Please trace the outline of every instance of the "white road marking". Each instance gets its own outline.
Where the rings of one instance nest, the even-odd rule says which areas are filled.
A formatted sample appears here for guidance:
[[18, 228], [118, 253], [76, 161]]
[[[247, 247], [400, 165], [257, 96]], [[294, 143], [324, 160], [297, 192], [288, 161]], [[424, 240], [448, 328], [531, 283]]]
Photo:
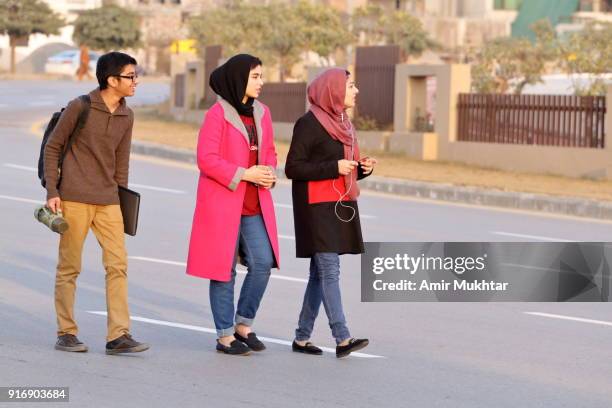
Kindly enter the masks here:
[[293, 208], [293, 206], [289, 204], [275, 203], [274, 202], [274, 206], [278, 208], [282, 208], [291, 209]]
[[186, 267], [186, 263], [182, 262], [173, 261], [165, 260], [154, 258], [135, 256], [130, 256], [127, 258], [131, 259], [149, 262], [164, 264], [176, 266], [179, 266]]
[[501, 265], [505, 266], [509, 266], [511, 267], [528, 269], [539, 270], [548, 271], [559, 272], [559, 268], [555, 269], [542, 267], [526, 265], [510, 263], [501, 263]]
[[[156, 263], [171, 265], [175, 266], [186, 267], [186, 262], [180, 262], [147, 257], [135, 256], [129, 256], [129, 259], [139, 260], [142, 261]], [[305, 283], [309, 280], [301, 278], [297, 278], [273, 273], [270, 275], [271, 279], [275, 279], [296, 282]], [[237, 273], [243, 274], [247, 274], [247, 269], [237, 266]]]
[[[278, 208], [292, 209], [293, 207], [292, 205], [288, 204], [278, 203], [274, 203], [274, 206]], [[360, 218], [367, 219], [375, 219], [378, 217], [377, 216], [365, 214], [361, 214], [360, 212]]]
[[576, 317], [561, 315], [544, 313], [536, 312], [524, 312], [525, 314], [537, 316], [557, 319], [574, 321], [578, 322], [608, 326], [612, 326], [612, 322], [590, 319]]
[[[141, 322], [163, 326], [184, 329], [194, 331], [207, 333], [216, 335], [216, 331], [215, 329], [192, 325], [159, 320], [136, 316], [130, 316], [131, 320]], [[258, 336], [258, 338], [265, 342], [287, 346], [291, 347], [292, 341], [285, 340], [267, 337]], [[357, 352], [353, 352], [351, 356], [363, 358], [385, 358], [382, 356]], [[102, 311], [87, 311], [87, 313], [102, 316], [107, 316], [107, 313]], [[325, 352], [335, 354], [335, 349], [326, 347], [320, 347]]]
[[290, 240], [295, 240], [295, 236], [283, 235], [279, 235], [277, 236], [281, 239]]
[[45, 203], [43, 200], [36, 200], [24, 198], [9, 196], [4, 195], [0, 195], [0, 199], [29, 203], [41, 205]]
[[152, 186], [140, 184], [133, 183], [129, 183], [129, 187], [133, 187], [137, 188], [150, 190], [155, 191], [171, 193], [176, 194], [186, 194], [186, 192], [182, 190], [178, 190], [166, 188]]
[[533, 239], [542, 241], [565, 242], [575, 242], [577, 241], [571, 240], [569, 240], [558, 238], [541, 236], [522, 234], [505, 232], [501, 231], [492, 231], [493, 234], [505, 236], [516, 237], [520, 238]]
[[4, 167], [6, 167], [21, 170], [32, 172], [36, 172], [39, 170], [38, 169], [34, 167], [26, 166], [10, 163], [4, 163]]
[[[128, 185], [131, 187], [155, 191], [164, 192], [175, 194], [186, 194], [186, 192], [181, 190], [172, 189], [141, 184], [131, 183]], [[4, 163], [4, 167], [20, 170], [32, 172], [36, 172], [39, 170], [35, 167], [25, 166], [17, 164], [11, 163]]]

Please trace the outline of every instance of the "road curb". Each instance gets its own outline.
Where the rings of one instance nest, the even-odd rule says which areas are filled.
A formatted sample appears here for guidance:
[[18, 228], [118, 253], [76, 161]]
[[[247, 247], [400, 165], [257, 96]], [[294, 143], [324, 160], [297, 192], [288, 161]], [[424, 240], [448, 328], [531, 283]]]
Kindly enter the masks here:
[[571, 197], [558, 197], [539, 194], [516, 192], [510, 192], [446, 184], [431, 183], [393, 179], [372, 176], [360, 182], [360, 186], [365, 189], [407, 196], [452, 202], [526, 210], [552, 213], [599, 219], [612, 219], [612, 203]]
[[[544, 212], [590, 218], [612, 220], [612, 202], [608, 202], [570, 197], [560, 197], [529, 193], [517, 192], [511, 192], [447, 184], [422, 182], [373, 176], [360, 181], [360, 188], [368, 190], [406, 196], [450, 202], [506, 208]], [[155, 157], [189, 163], [196, 163], [196, 153], [187, 149], [176, 148], [148, 142], [134, 141], [132, 145], [132, 152]], [[282, 179], [286, 178], [283, 167], [279, 166], [278, 177]]]
[[159, 158], [177, 161], [191, 163], [196, 163], [196, 155], [194, 151], [188, 149], [172, 147], [150, 142], [134, 141], [133, 139], [131, 149], [132, 153], [156, 157]]

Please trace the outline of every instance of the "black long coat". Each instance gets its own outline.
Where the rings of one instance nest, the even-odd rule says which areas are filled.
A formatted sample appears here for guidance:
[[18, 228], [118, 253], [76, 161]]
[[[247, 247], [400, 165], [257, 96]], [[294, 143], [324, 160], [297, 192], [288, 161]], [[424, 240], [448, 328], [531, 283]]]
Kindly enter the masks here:
[[[335, 204], [345, 191], [344, 178], [338, 174], [338, 161], [344, 158], [344, 149], [342, 143], [333, 139], [312, 113], [308, 112], [297, 121], [294, 127], [291, 144], [285, 167], [286, 176], [292, 180], [292, 193], [297, 257], [307, 258], [319, 252], [331, 252], [341, 254], [363, 254], [364, 249], [357, 202], [345, 199], [342, 203], [353, 208], [356, 212], [351, 222], [343, 222], [336, 215], [336, 210], [341, 219], [348, 220], [353, 214], [352, 210]], [[359, 166], [358, 171], [358, 180], [367, 177]]]

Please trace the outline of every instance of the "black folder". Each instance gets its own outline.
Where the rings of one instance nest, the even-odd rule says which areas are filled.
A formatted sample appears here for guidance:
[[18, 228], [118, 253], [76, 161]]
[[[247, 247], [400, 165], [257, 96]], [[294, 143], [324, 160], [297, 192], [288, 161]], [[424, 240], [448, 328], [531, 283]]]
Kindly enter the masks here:
[[129, 235], [135, 236], [137, 230], [140, 201], [140, 194], [132, 190], [119, 186], [119, 196], [124, 225], [124, 232]]

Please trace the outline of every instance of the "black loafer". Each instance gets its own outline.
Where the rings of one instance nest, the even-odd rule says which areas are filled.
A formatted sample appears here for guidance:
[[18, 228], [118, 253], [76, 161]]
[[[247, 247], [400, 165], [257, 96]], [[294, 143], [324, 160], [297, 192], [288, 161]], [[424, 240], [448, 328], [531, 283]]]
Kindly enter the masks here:
[[321, 349], [310, 342], [305, 343], [304, 347], [300, 345], [294, 340], [292, 344], [292, 350], [295, 352], [314, 355], [320, 355], [323, 353], [322, 349]]
[[242, 341], [235, 340], [230, 343], [230, 346], [226, 346], [221, 343], [217, 340], [216, 350], [225, 354], [232, 355], [236, 355], [245, 356], [250, 355], [251, 351], [248, 346], [241, 342]]
[[369, 343], [369, 339], [359, 339], [351, 338], [348, 344], [343, 346], [336, 346], [336, 358], [342, 358], [348, 356], [352, 352], [365, 348]]
[[246, 338], [237, 333], [234, 333], [234, 337], [241, 342], [245, 344], [252, 350], [257, 352], [265, 350], [266, 346], [258, 339], [255, 333], [251, 332], [247, 336]]

